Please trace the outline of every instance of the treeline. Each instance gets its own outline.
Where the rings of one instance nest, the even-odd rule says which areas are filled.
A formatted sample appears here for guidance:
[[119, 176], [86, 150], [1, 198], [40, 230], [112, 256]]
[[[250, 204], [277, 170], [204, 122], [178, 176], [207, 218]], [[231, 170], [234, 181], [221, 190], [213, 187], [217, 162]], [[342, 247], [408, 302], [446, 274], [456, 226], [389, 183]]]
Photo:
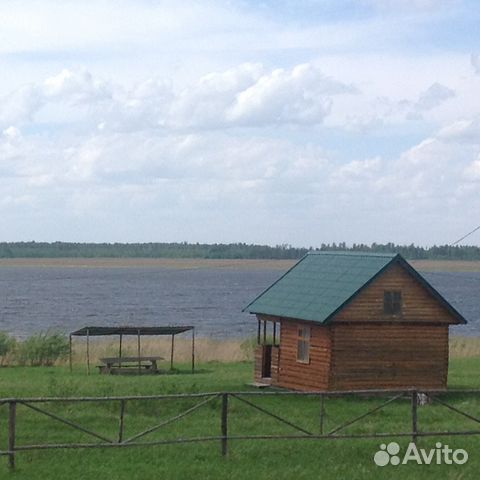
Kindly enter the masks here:
[[224, 244], [174, 243], [78, 243], [56, 242], [33, 242], [6, 242], [0, 243], [0, 258], [194, 258], [217, 259], [296, 259], [300, 258], [309, 251], [360, 251], [376, 253], [401, 253], [406, 259], [438, 259], [461, 260], [480, 260], [480, 247], [474, 246], [433, 246], [427, 248], [413, 245], [397, 245], [393, 243], [381, 244], [374, 243], [370, 245], [362, 244], [354, 244], [349, 246], [345, 243], [322, 244], [316, 247], [298, 248], [287, 245], [268, 246], [242, 243]]

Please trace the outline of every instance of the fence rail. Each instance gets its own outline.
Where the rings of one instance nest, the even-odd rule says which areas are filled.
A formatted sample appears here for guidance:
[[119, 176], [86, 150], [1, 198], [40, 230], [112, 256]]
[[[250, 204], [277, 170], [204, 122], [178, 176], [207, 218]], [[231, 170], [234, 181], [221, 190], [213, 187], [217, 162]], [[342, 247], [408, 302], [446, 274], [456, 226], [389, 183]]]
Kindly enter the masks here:
[[[398, 437], [410, 437], [412, 442], [417, 442], [418, 437], [480, 435], [480, 430], [464, 430], [450, 431], [446, 430], [430, 431], [420, 430], [417, 410], [419, 401], [441, 405], [449, 411], [462, 416], [475, 423], [480, 425], [480, 418], [475, 416], [452, 405], [439, 397], [460, 395], [480, 398], [480, 390], [452, 390], [446, 391], [410, 389], [406, 390], [358, 390], [331, 392], [252, 391], [244, 392], [215, 392], [146, 396], [74, 397], [4, 398], [0, 400], [0, 407], [4, 405], [8, 406], [7, 438], [8, 444], [5, 450], [0, 451], [0, 456], [8, 456], [9, 467], [13, 470], [16, 464], [16, 453], [35, 450], [111, 448], [141, 447], [202, 442], [220, 442], [222, 456], [228, 455], [229, 441], [235, 440], [332, 440]], [[40, 415], [45, 416], [94, 438], [97, 442], [85, 442], [30, 444], [18, 444], [16, 431], [18, 416], [18, 406], [22, 406]], [[113, 439], [58, 414], [45, 409], [44, 404], [54, 404], [59, 402], [74, 404], [92, 402], [119, 402], [118, 431]], [[198, 403], [132, 436], [125, 438], [125, 413], [128, 402], [154, 400], [162, 400], [196, 399]], [[220, 400], [220, 430], [218, 435], [209, 435], [180, 438], [169, 438], [147, 441], [138, 441], [144, 437], [184, 418], [193, 414], [214, 400]], [[318, 397], [319, 415], [318, 432], [307, 429], [291, 420], [255, 403], [256, 399], [270, 397]], [[408, 399], [410, 403], [410, 430], [406, 431], [359, 433], [344, 433], [344, 430], [379, 411], [394, 402], [403, 399]], [[229, 426], [231, 413], [229, 406], [233, 401], [240, 403], [293, 429], [297, 433], [287, 434], [229, 434]], [[345, 421], [329, 431], [325, 433], [326, 399], [331, 398], [359, 397], [387, 397], [381, 404]]]

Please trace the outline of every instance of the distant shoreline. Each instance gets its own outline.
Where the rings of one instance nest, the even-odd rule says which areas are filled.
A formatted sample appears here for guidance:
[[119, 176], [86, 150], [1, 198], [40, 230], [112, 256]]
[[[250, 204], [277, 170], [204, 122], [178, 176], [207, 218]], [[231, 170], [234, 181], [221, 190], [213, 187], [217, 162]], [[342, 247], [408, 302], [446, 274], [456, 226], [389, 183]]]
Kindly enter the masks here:
[[[85, 268], [145, 268], [149, 267], [156, 268], [190, 269], [209, 268], [255, 269], [267, 269], [285, 271], [296, 263], [296, 260], [258, 259], [217, 259], [161, 258], [137, 258], [4, 258], [0, 259], [0, 268], [5, 267]], [[438, 260], [413, 260], [409, 262], [419, 271], [430, 272], [440, 271], [449, 272], [480, 272], [480, 261]]]
[[157, 268], [188, 269], [213, 268], [256, 269], [263, 269], [284, 270], [289, 268], [295, 264], [295, 260], [248, 259], [207, 259], [185, 258], [136, 258], [7, 258], [0, 259], [0, 268], [5, 267], [37, 267], [78, 268], [144, 268], [148, 267]]

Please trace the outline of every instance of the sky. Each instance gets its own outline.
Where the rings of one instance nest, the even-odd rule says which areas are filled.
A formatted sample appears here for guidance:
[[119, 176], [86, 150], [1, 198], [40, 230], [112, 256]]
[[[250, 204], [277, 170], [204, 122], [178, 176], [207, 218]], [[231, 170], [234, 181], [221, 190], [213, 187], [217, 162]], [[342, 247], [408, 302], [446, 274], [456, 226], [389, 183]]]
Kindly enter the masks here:
[[[420, 244], [426, 246], [451, 243], [480, 224], [480, 10], [476, 1], [448, 0], [219, 0], [215, 1], [97, 0], [3, 0], [0, 4], [0, 241], [150, 242], [253, 243], [309, 247], [331, 242]], [[480, 245], [480, 230], [462, 243]]]

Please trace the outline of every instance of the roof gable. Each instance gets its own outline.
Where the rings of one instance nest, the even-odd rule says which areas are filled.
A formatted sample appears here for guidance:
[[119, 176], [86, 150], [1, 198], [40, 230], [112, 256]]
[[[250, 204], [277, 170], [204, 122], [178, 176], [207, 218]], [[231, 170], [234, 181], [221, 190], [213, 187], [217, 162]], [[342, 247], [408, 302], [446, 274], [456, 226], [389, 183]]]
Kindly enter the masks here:
[[271, 315], [324, 323], [328, 321], [386, 269], [390, 265], [397, 262], [439, 301], [446, 307], [459, 323], [466, 323], [465, 319], [411, 266], [400, 255], [388, 254], [376, 254], [341, 252], [315, 252], [306, 255], [280, 278], [248, 305], [244, 310], [250, 313]]

